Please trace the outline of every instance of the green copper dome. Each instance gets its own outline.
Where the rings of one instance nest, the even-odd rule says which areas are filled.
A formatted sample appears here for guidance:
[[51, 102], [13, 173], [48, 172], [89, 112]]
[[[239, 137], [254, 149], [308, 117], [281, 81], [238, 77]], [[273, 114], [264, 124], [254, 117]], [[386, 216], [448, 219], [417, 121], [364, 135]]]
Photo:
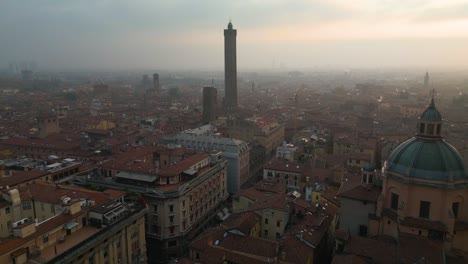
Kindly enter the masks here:
[[[468, 179], [466, 175], [462, 158], [456, 149], [448, 143], [443, 140], [430, 140], [417, 137], [413, 137], [399, 145], [391, 154], [387, 162], [386, 167], [387, 175], [391, 174], [395, 174], [407, 177], [411, 180], [421, 179], [438, 181], [442, 184]], [[432, 185], [439, 185], [435, 183]]]
[[369, 172], [373, 172], [376, 168], [373, 164], [369, 163], [365, 163], [363, 167], [363, 170]]
[[440, 113], [436, 108], [435, 106], [434, 99], [432, 99], [430, 104], [428, 108], [422, 114], [420, 119], [424, 121], [441, 121], [442, 119], [442, 117]]

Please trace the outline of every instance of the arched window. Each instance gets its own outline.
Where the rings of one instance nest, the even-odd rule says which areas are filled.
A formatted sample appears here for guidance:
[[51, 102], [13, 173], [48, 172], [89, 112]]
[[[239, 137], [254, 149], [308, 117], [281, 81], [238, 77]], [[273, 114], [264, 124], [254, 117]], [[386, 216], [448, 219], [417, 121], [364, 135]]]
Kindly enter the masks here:
[[427, 127], [427, 131], [426, 133], [431, 135], [434, 134], [434, 124], [428, 124]]
[[424, 133], [425, 123], [420, 123], [419, 132], [420, 133]]

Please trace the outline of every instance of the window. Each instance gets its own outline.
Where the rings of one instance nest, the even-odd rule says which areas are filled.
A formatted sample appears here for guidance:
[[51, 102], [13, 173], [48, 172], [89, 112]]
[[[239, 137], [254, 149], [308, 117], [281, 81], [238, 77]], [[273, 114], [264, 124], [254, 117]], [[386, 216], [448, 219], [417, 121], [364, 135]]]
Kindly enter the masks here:
[[368, 227], [364, 225], [360, 225], [359, 228], [359, 235], [361, 236], [365, 236], [363, 237], [367, 236], [367, 233]]
[[10, 207], [6, 207], [5, 209], [5, 213], [8, 214], [10, 214]]
[[169, 220], [171, 224], [172, 223], [174, 222], [174, 216], [169, 216]]
[[366, 174], [363, 174], [362, 177], [362, 183], [366, 183], [366, 179], [367, 181], [366, 176], [367, 178]]
[[268, 224], [268, 218], [265, 218], [265, 222], [264, 220], [265, 224]]
[[108, 245], [104, 247], [103, 252], [103, 257], [106, 258], [108, 257], [109, 247]]
[[425, 125], [424, 123], [420, 123], [419, 132], [420, 133], [424, 133], [424, 129]]
[[434, 124], [428, 124], [427, 127], [427, 134], [428, 134], [432, 135], [434, 132]]
[[369, 175], [368, 177], [368, 181], [369, 185], [371, 183], [373, 183], [373, 175]]
[[441, 134], [441, 124], [438, 124], [437, 126], [437, 130], [436, 134], [439, 135]]
[[168, 247], [176, 247], [177, 245], [177, 241], [175, 240], [173, 241], [169, 241], [168, 243]]
[[356, 160], [356, 164], [360, 164], [360, 160], [358, 160], [360, 159]]
[[458, 202], [456, 202], [452, 204], [452, 210], [455, 218], [458, 218], [459, 210], [459, 205], [460, 203]]
[[94, 259], [95, 261], [95, 257], [94, 254], [88, 258], [88, 263], [90, 264], [94, 264], [95, 263]]
[[169, 211], [172, 212], [174, 211], [174, 206], [173, 205], [169, 205]]
[[420, 204], [420, 206], [419, 217], [424, 218], [429, 218], [430, 210], [430, 202], [425, 201], [421, 201]]
[[276, 223], [276, 226], [279, 227], [281, 226], [281, 221], [278, 220]]
[[264, 237], [268, 237], [268, 230], [264, 230]]
[[395, 210], [398, 210], [399, 200], [399, 195], [394, 193], [392, 193], [391, 198], [391, 208]]
[[48, 242], [49, 238], [48, 233], [47, 233], [43, 235], [43, 243], [44, 243]]
[[23, 202], [22, 206], [23, 208], [23, 210], [28, 210], [32, 209], [32, 207], [31, 202], [27, 201], [28, 202]]

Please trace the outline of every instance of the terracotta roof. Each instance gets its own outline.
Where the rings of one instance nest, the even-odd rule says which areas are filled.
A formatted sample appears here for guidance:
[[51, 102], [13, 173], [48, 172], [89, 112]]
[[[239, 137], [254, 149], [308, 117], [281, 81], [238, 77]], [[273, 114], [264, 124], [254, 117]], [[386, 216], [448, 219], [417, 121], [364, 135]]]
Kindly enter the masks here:
[[411, 217], [405, 217], [404, 219], [400, 221], [400, 224], [403, 225], [413, 227], [417, 227], [431, 230], [435, 230], [445, 232], [449, 231], [448, 230], [447, 226], [443, 223], [439, 221], [433, 221], [426, 219], [417, 218]]
[[255, 202], [251, 207], [244, 210], [247, 211], [254, 211], [269, 208], [277, 209], [282, 210], [288, 210], [288, 202], [287, 198], [288, 198], [287, 194], [283, 193], [275, 193], [263, 191], [258, 190], [253, 187], [247, 189], [243, 189], [236, 193], [234, 197], [245, 197]]
[[328, 178], [332, 176], [332, 172], [330, 169], [322, 168], [316, 168], [308, 166], [306, 166], [304, 170], [303, 175], [304, 177], [301, 178], [301, 181], [304, 182], [306, 181], [306, 177], [309, 177], [309, 181], [313, 182], [317, 182], [321, 183], [325, 182]]
[[269, 259], [271, 262], [275, 257], [278, 258], [278, 253], [277, 248], [280, 246], [274, 241], [248, 236], [242, 236], [229, 233], [226, 233], [224, 228], [220, 227], [215, 227], [204, 231], [197, 239], [190, 244], [191, 248], [201, 252], [200, 257], [200, 263], [221, 263], [224, 261], [235, 263], [267, 263]]
[[[305, 241], [316, 247], [321, 243], [322, 239], [333, 226], [331, 224], [337, 212], [338, 208], [332, 204], [324, 200], [320, 200], [316, 202], [306, 202], [310, 205], [306, 207], [302, 206], [295, 207], [296, 214], [292, 214], [290, 222], [291, 227], [290, 229], [290, 233], [296, 236], [300, 235], [302, 237], [301, 241]], [[299, 210], [303, 210], [301, 214], [297, 214]]]
[[49, 138], [43, 139], [39, 139], [33, 138], [35, 139], [10, 138], [12, 139], [8, 139], [2, 140], [2, 144], [10, 146], [18, 146], [34, 148], [42, 148], [60, 150], [71, 150], [80, 148], [80, 143], [77, 141], [72, 141], [60, 140]]
[[378, 239], [374, 239], [361, 237], [351, 237], [349, 241], [345, 246], [344, 253], [348, 254], [352, 254], [358, 256], [371, 259], [371, 263], [380, 264], [394, 264], [397, 257], [396, 242], [392, 239], [388, 237], [379, 237]]
[[381, 236], [374, 238], [352, 237], [345, 246], [344, 253], [350, 254], [370, 259], [370, 263], [383, 264], [389, 264], [398, 263], [404, 259], [404, 263], [415, 263], [418, 261], [425, 260], [433, 264], [442, 264], [444, 256], [443, 249], [443, 245], [442, 241], [434, 240], [425, 237], [401, 233], [400, 232], [398, 244], [394, 238], [386, 236]]
[[363, 201], [376, 203], [381, 191], [378, 187], [372, 186], [374, 185], [366, 187], [362, 185], [359, 185], [355, 187], [354, 188], [347, 191], [339, 194], [340, 197], [342, 197], [360, 201]]
[[159, 174], [162, 176], [170, 176], [179, 174], [186, 170], [195, 164], [209, 157], [208, 153], [203, 153], [199, 152], [187, 158], [182, 160], [177, 164], [174, 166], [160, 169]]
[[259, 191], [269, 192], [278, 193], [284, 193], [286, 189], [286, 184], [282, 183], [277, 183], [273, 180], [269, 180], [265, 179], [254, 184], [253, 188]]
[[309, 263], [314, 262], [314, 256], [315, 250], [311, 247], [308, 246], [300, 240], [300, 239], [290, 235], [289, 234], [286, 238], [281, 241], [281, 251], [286, 253], [286, 261], [293, 263]]
[[108, 189], [102, 192], [105, 194], [110, 196], [108, 197], [113, 200], [114, 200], [123, 196], [127, 193], [126, 192], [119, 190], [112, 189]]
[[425, 260], [427, 261], [422, 263], [441, 264], [446, 263], [443, 261], [444, 257], [443, 242], [439, 240], [435, 240], [420, 236], [402, 233], [401, 232], [399, 236], [400, 240], [399, 249], [401, 258], [405, 259], [406, 263], [416, 263], [421, 260]]
[[14, 170], [10, 171], [12, 176], [8, 176], [0, 177], [0, 186], [7, 186], [7, 185], [11, 187], [19, 184], [28, 182], [33, 180], [47, 175], [51, 173], [48, 171], [44, 171], [33, 169], [34, 170], [26, 171], [18, 171]]
[[69, 197], [73, 200], [78, 200], [84, 198], [94, 200], [96, 205], [106, 201], [109, 199], [107, 195], [100, 192], [85, 189], [76, 187], [68, 186], [62, 186], [58, 187], [52, 184], [38, 183], [30, 184], [20, 187], [19, 190], [20, 194], [22, 193], [26, 193], [38, 201], [57, 204], [61, 203], [64, 197]]
[[275, 158], [272, 159], [264, 164], [264, 169], [274, 170], [286, 172], [301, 173], [304, 171], [304, 165], [296, 162], [292, 162], [285, 159]]
[[256, 225], [256, 224], [260, 222], [261, 218], [256, 213], [252, 212], [248, 212], [246, 213], [234, 214], [228, 217], [221, 225], [227, 230], [237, 229], [246, 235], [249, 235], [250, 229]]

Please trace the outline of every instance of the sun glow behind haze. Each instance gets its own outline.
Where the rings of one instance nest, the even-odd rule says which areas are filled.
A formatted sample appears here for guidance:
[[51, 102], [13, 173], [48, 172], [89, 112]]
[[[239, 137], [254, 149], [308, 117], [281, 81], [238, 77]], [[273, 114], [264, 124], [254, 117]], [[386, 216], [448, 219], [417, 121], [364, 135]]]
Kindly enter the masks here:
[[0, 32], [4, 41], [0, 49], [0, 61], [34, 60], [49, 68], [72, 67], [118, 68], [150, 68], [223, 69], [223, 30], [230, 18], [238, 32], [238, 68], [270, 68], [272, 61], [283, 62], [292, 68], [338, 65], [372, 67], [379, 66], [468, 67], [468, 0], [408, 0], [404, 1], [390, 0], [253, 0], [225, 1], [215, 0], [193, 1], [154, 1], [92, 0], [74, 1], [17, 1], [7, 0], [0, 4]]

